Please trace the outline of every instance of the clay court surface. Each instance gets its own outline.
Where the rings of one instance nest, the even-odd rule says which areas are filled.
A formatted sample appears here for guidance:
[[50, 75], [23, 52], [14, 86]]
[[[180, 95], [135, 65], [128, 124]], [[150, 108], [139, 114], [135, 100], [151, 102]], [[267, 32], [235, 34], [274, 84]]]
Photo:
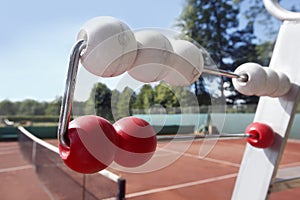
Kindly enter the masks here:
[[[147, 173], [138, 174], [121, 172], [114, 170], [112, 171], [126, 179], [126, 199], [170, 199], [174, 200], [185, 199], [190, 199], [222, 200], [231, 199], [231, 196], [246, 144], [245, 139], [233, 139], [229, 140], [219, 140], [209, 154], [204, 159], [199, 159], [199, 149], [204, 141], [194, 141], [192, 144], [176, 161], [162, 169]], [[25, 199], [36, 200], [51, 199], [48, 191], [41, 183], [33, 168], [23, 157], [20, 151], [18, 142], [14, 141], [10, 142], [0, 142], [0, 180], [0, 199], [4, 200]], [[281, 163], [280, 168], [300, 166], [300, 141], [290, 140], [287, 145]], [[272, 193], [270, 200], [279, 200], [300, 199], [300, 188], [274, 193]], [[173, 154], [178, 154], [175, 148], [160, 156], [162, 160], [167, 159], [168, 155]], [[163, 148], [168, 142], [159, 142], [158, 148]], [[178, 147], [185, 144], [185, 141], [177, 141]], [[80, 195], [77, 199], [81, 199]], [[251, 184], [249, 188], [251, 191]]]

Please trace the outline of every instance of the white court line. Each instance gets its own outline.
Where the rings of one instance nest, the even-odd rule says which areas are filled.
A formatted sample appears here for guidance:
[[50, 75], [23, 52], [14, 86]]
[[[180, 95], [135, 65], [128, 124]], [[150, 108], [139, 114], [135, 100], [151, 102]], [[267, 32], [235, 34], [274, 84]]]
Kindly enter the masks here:
[[13, 167], [0, 169], [0, 173], [4, 173], [8, 172], [21, 170], [33, 168], [33, 166], [31, 165], [22, 165], [24, 166]]
[[167, 149], [163, 149], [164, 151], [172, 153], [181, 154], [185, 156], [198, 159], [203, 160], [204, 160], [220, 164], [229, 165], [229, 166], [238, 167], [239, 169], [240, 165], [241, 164], [234, 163], [227, 161], [211, 158], [206, 157], [202, 158], [199, 156], [192, 154], [184, 152], [184, 153], [179, 152], [174, 150]]
[[209, 183], [222, 180], [233, 178], [237, 176], [237, 173], [233, 173], [231, 174], [225, 175], [211, 178], [205, 179], [202, 180], [185, 183], [164, 187], [152, 189], [139, 192], [137, 192], [129, 194], [126, 195], [126, 198], [130, 198], [140, 196], [156, 193], [162, 192], [170, 190], [180, 189], [181, 188], [193, 186], [202, 184]]
[[288, 139], [288, 142], [291, 143], [295, 143], [299, 144], [300, 143], [300, 139]]
[[0, 151], [14, 150], [18, 150], [20, 148], [17, 146], [11, 146], [3, 147], [4, 146], [0, 147]]
[[8, 151], [0, 152], [0, 155], [3, 155], [16, 153], [19, 151], [17, 150], [10, 150], [12, 151]]
[[280, 170], [282, 168], [286, 168], [291, 167], [300, 166], [300, 162], [293, 162], [295, 163], [291, 163], [279, 165]]
[[[228, 165], [230, 166], [239, 168], [240, 166], [240, 164], [234, 163], [227, 161], [220, 160], [212, 158], [211, 158], [206, 157], [202, 159], [204, 160], [217, 163], [220, 164]], [[201, 159], [203, 158], [198, 158]]]

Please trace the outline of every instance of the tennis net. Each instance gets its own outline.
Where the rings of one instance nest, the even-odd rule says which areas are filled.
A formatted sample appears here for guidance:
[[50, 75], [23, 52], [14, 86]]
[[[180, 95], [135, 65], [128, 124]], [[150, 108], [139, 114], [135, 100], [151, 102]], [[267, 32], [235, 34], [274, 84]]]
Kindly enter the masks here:
[[125, 199], [125, 179], [122, 178], [107, 170], [103, 170], [95, 174], [82, 174], [74, 172], [66, 166], [60, 158], [58, 148], [55, 146], [45, 141], [38, 138], [23, 127], [18, 127], [19, 133], [19, 143], [21, 151], [25, 159], [34, 165], [36, 172], [43, 187], [47, 193], [50, 199], [62, 199], [69, 200], [79, 199], [86, 200], [109, 199], [116, 199], [118, 200]]

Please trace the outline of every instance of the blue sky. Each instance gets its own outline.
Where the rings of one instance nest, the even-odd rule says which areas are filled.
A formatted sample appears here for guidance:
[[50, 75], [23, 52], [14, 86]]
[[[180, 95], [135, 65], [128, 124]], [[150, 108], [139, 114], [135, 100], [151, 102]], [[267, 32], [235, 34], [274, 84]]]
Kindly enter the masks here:
[[133, 29], [148, 27], [152, 27], [171, 28], [177, 18], [180, 14], [183, 6], [183, 0], [154, 0], [150, 1], [132, 0], [87, 0], [83, 1], [71, 0], [55, 0], [47, 1], [27, 0], [25, 1], [13, 0], [1, 2], [0, 22], [1, 26], [0, 37], [0, 100], [7, 99], [14, 101], [26, 99], [35, 99], [41, 101], [48, 100], [53, 100], [55, 97], [63, 94], [68, 62], [69, 53], [76, 39], [77, 34], [83, 24], [88, 20], [94, 17], [107, 15], [115, 17], [124, 21]]
[[83, 1], [73, 0], [51, 0], [46, 1], [30, 0], [23, 1], [17, 0], [1, 1], [0, 24], [1, 24], [0, 39], [0, 100], [9, 99], [13, 101], [28, 99], [33, 99], [41, 101], [49, 101], [63, 94], [68, 62], [69, 53], [76, 39], [77, 34], [83, 24], [88, 20], [96, 16], [109, 15], [120, 19], [124, 21], [133, 29], [149, 27], [171, 28], [180, 14], [184, 4], [185, 0], [154, 0], [150, 1], [132, 0], [87, 0]]

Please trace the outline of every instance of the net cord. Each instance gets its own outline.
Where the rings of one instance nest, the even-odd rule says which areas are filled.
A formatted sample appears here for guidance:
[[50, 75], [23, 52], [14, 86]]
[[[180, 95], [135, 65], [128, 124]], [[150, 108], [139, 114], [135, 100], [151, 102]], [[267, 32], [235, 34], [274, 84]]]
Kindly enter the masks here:
[[[21, 126], [19, 126], [18, 129], [25, 135], [31, 139], [35, 142], [48, 149], [55, 153], [59, 154], [59, 150], [58, 147], [55, 146], [50, 144], [35, 136], [23, 127]], [[99, 172], [98, 173], [117, 183], [118, 183], [119, 179], [121, 179], [121, 177], [105, 169]]]

